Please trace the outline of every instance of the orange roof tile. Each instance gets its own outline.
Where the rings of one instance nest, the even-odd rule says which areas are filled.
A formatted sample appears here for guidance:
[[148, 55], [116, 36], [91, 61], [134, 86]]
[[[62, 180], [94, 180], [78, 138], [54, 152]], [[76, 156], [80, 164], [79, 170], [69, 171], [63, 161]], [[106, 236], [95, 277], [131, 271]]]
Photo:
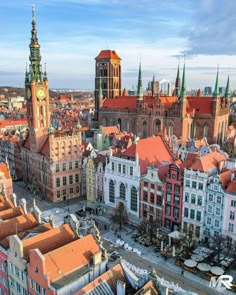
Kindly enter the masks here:
[[90, 234], [80, 239], [75, 241], [74, 241], [66, 245], [48, 253], [44, 255], [45, 259], [45, 275], [47, 275], [49, 279], [53, 282], [71, 272], [74, 270], [86, 265], [90, 262], [93, 257], [93, 255], [100, 251], [100, 249], [94, 237]]
[[236, 178], [234, 178], [230, 183], [227, 189], [226, 188], [226, 192], [235, 194], [236, 196]]
[[147, 166], [155, 165], [156, 166], [160, 166], [164, 161], [173, 162], [173, 160], [172, 156], [167, 147], [162, 137], [158, 136], [153, 136], [155, 137], [151, 137], [144, 139], [142, 139], [138, 140], [136, 144], [132, 144], [123, 154], [124, 156], [129, 157], [135, 158], [136, 154], [139, 156], [140, 170], [142, 175], [143, 174], [147, 172]]
[[116, 126], [105, 126], [107, 127], [102, 127], [102, 131], [104, 135], [110, 135], [112, 133], [120, 133], [120, 131], [118, 127]]
[[20, 120], [0, 120], [0, 128], [4, 128], [10, 126], [28, 125], [28, 121], [27, 119], [24, 119]]
[[77, 292], [73, 295], [82, 295], [86, 294], [90, 291], [92, 290], [100, 284], [101, 282], [106, 281], [109, 285], [114, 293], [115, 295], [117, 290], [117, 286], [116, 284], [118, 280], [123, 281], [121, 282], [127, 283], [127, 282], [122, 266], [119, 264], [117, 264], [109, 270], [104, 273], [93, 281], [82, 288]]
[[12, 208], [2, 211], [0, 211], [0, 219], [5, 220], [13, 218], [24, 214], [24, 211], [21, 206], [17, 206], [19, 207]]
[[10, 177], [11, 179], [10, 172], [6, 163], [0, 163], [0, 171], [4, 173], [5, 177], [9, 179]]
[[153, 281], [152, 282], [151, 280], [147, 282], [139, 291], [135, 293], [135, 295], [139, 295], [146, 294], [146, 292], [149, 291], [147, 294], [152, 295], [158, 295], [160, 294], [157, 289]]
[[39, 224], [38, 223], [33, 213], [27, 213], [29, 214], [19, 216], [5, 221], [1, 223], [0, 224], [0, 240], [8, 236], [15, 234], [18, 232], [24, 231], [31, 228], [32, 228]]
[[14, 205], [12, 201], [10, 200], [5, 200], [7, 201], [0, 202], [0, 212], [11, 208], [14, 208]]
[[102, 50], [99, 54], [95, 59], [116, 59], [121, 60], [121, 59], [118, 55], [114, 50]]
[[42, 254], [43, 254], [58, 248], [71, 242], [77, 239], [69, 224], [65, 224], [57, 228], [55, 228], [37, 235], [37, 236], [32, 237], [27, 239], [23, 241], [23, 245], [24, 257], [28, 262], [29, 256], [29, 250], [32, 249], [39, 249]]
[[104, 100], [103, 104], [103, 108], [114, 109], [125, 109], [136, 110], [137, 108], [136, 96], [118, 96], [114, 99], [110, 99], [108, 98]]
[[195, 109], [195, 114], [211, 114], [212, 112], [213, 97], [208, 97], [190, 96], [191, 97], [187, 97], [187, 112], [189, 112]]

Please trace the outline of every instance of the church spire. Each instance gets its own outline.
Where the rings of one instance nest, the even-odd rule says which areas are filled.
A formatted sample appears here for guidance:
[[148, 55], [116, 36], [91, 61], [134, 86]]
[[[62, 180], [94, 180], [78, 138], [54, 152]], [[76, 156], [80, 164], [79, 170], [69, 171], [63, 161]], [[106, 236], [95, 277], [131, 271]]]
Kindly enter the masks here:
[[177, 77], [176, 75], [175, 90], [176, 96], [179, 97], [180, 93], [180, 69], [179, 64], [178, 62]]
[[184, 62], [183, 73], [182, 80], [182, 84], [181, 88], [180, 97], [183, 98], [186, 96], [186, 86], [185, 71], [185, 64]]
[[226, 88], [225, 92], [225, 96], [227, 99], [230, 95], [230, 86], [229, 75], [228, 75]]
[[42, 82], [42, 68], [40, 63], [41, 61], [40, 50], [40, 46], [38, 42], [36, 26], [35, 15], [35, 7], [33, 4], [32, 9], [32, 22], [31, 39], [30, 46], [29, 44], [30, 50], [30, 58], [29, 56], [30, 64], [30, 79], [31, 81], [34, 80], [37, 82]]
[[218, 82], [219, 76], [218, 78], [219, 74], [219, 66], [218, 64], [217, 71], [216, 79], [214, 93], [213, 92], [214, 97], [220, 96], [219, 95], [219, 80]]
[[139, 69], [138, 83], [137, 94], [137, 99], [139, 100], [143, 100], [143, 91], [142, 82], [141, 67], [141, 62], [140, 60]]

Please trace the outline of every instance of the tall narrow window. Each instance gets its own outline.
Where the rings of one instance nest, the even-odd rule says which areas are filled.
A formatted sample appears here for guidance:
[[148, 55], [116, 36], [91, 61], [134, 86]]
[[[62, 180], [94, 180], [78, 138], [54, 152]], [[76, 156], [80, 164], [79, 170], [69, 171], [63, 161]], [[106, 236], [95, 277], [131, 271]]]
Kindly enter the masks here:
[[132, 187], [131, 190], [131, 207], [130, 205], [131, 210], [137, 212], [137, 191], [135, 187]]
[[115, 189], [113, 180], [110, 180], [109, 185], [109, 200], [111, 203], [115, 203]]
[[122, 182], [120, 185], [120, 198], [125, 199], [126, 193], [125, 186]]

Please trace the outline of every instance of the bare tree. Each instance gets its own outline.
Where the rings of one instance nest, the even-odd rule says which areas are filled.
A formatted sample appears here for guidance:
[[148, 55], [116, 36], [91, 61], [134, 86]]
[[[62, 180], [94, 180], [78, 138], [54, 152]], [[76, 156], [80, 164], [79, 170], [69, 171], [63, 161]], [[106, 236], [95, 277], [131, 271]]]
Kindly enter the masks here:
[[114, 210], [114, 215], [112, 217], [113, 222], [118, 224], [119, 225], [119, 229], [121, 230], [123, 225], [128, 223], [128, 215], [127, 210], [123, 203], [120, 202], [116, 208]]

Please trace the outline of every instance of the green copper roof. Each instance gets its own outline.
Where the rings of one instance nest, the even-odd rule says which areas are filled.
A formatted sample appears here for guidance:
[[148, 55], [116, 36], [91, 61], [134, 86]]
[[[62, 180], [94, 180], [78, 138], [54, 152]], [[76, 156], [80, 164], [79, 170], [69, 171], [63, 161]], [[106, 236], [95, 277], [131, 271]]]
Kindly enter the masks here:
[[216, 97], [219, 95], [219, 80], [218, 82], [219, 76], [218, 78], [219, 74], [219, 67], [218, 65], [216, 79], [214, 93], [213, 93], [215, 98]]
[[230, 88], [229, 75], [228, 76], [227, 83], [225, 93], [225, 97], [229, 97], [230, 95]]
[[182, 83], [180, 95], [180, 97], [185, 97], [186, 95], [186, 86], [185, 71], [185, 63], [183, 69]]
[[139, 68], [139, 72], [138, 81], [138, 85], [137, 94], [138, 98], [142, 98], [141, 99], [143, 98], [143, 93], [142, 82], [141, 67], [141, 63], [140, 61]]

